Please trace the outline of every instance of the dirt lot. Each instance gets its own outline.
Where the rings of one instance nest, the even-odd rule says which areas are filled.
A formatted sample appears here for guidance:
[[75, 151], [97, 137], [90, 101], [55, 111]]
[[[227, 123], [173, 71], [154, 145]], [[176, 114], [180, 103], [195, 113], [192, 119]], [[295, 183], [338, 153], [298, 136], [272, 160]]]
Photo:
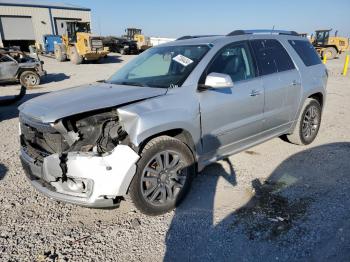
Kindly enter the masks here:
[[[328, 88], [328, 98], [319, 135], [315, 142], [309, 146], [303, 147], [292, 145], [277, 138], [207, 167], [194, 181], [192, 190], [185, 202], [173, 212], [160, 217], [148, 217], [141, 214], [128, 202], [123, 202], [118, 210], [94, 210], [57, 202], [48, 199], [35, 191], [26, 180], [18, 156], [18, 104], [0, 108], [0, 261], [189, 261], [278, 261], [350, 261], [350, 76], [344, 77], [340, 75], [343, 58], [327, 62], [330, 73]], [[49, 73], [40, 89], [30, 90], [24, 100], [48, 92], [106, 78], [132, 57], [128, 56], [111, 56], [102, 64], [85, 64], [77, 66], [45, 58], [45, 68]], [[19, 88], [13, 85], [6, 88]]]

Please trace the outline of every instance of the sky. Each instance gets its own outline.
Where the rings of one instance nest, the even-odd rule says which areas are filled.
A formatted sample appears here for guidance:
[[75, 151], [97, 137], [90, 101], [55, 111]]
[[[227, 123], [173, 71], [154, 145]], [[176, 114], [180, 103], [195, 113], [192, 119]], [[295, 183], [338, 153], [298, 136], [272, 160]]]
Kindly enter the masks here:
[[290, 1], [274, 0], [184, 0], [89, 0], [54, 0], [58, 2], [63, 2], [91, 8], [93, 33], [104, 35], [123, 35], [126, 27], [135, 27], [143, 29], [143, 34], [150, 36], [175, 38], [183, 35], [200, 34], [226, 34], [237, 29], [270, 29], [275, 25], [275, 29], [292, 30], [299, 32], [312, 33], [316, 29], [326, 29], [331, 28], [339, 31], [338, 35], [350, 37], [350, 0], [296, 0]]

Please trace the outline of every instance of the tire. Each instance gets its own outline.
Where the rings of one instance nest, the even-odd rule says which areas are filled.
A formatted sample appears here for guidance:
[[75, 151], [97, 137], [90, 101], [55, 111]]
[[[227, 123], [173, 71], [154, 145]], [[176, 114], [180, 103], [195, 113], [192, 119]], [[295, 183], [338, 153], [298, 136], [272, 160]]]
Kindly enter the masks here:
[[321, 122], [322, 110], [320, 103], [316, 99], [308, 98], [305, 102], [300, 115], [298, 119], [294, 130], [292, 134], [286, 136], [287, 140], [293, 144], [302, 145], [307, 145], [313, 142], [317, 135], [320, 127]]
[[189, 191], [192, 180], [195, 173], [194, 160], [192, 153], [188, 147], [180, 141], [174, 138], [166, 136], [160, 136], [147, 143], [142, 151], [140, 159], [137, 164], [137, 171], [130, 185], [129, 192], [132, 201], [139, 211], [148, 215], [160, 215], [172, 210], [180, 203]]
[[27, 87], [25, 88], [30, 88], [36, 86], [40, 84], [40, 77], [36, 72], [32, 71], [25, 71], [23, 72], [22, 72], [19, 78], [20, 80], [21, 85]]
[[62, 62], [66, 60], [67, 58], [66, 54], [63, 51], [61, 46], [59, 45], [55, 45], [54, 51], [55, 57], [57, 61]]
[[326, 56], [328, 60], [332, 60], [332, 59], [336, 58], [337, 54], [337, 50], [333, 47], [330, 47], [326, 48], [323, 52], [323, 56]]
[[84, 58], [80, 55], [79, 54], [76, 48], [77, 47], [72, 47], [70, 50], [70, 59], [72, 63], [77, 65], [82, 63], [83, 59]]

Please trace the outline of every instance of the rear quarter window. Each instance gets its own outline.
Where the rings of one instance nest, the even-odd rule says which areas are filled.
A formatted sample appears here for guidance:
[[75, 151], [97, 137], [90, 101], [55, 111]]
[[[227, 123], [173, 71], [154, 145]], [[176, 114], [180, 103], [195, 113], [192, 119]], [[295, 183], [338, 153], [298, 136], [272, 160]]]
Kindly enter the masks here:
[[252, 40], [251, 42], [258, 65], [260, 75], [266, 75], [279, 72], [290, 70], [295, 68], [294, 64], [289, 55], [285, 49], [280, 42], [274, 39], [261, 39], [257, 40]]
[[309, 41], [301, 40], [288, 40], [289, 43], [297, 53], [303, 62], [306, 66], [311, 66], [315, 65], [320, 64], [322, 63], [320, 58], [316, 51]]

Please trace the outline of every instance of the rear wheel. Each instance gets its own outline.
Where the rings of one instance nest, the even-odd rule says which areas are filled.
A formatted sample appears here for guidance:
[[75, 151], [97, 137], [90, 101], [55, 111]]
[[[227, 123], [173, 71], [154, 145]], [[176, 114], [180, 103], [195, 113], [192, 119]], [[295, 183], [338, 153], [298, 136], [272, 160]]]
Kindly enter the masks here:
[[40, 77], [36, 72], [32, 71], [24, 71], [20, 76], [20, 81], [21, 85], [27, 87], [25, 88], [30, 88], [40, 84]]
[[79, 54], [76, 48], [77, 47], [72, 47], [70, 50], [70, 59], [72, 63], [78, 65], [76, 64], [81, 64], [83, 60], [83, 57], [80, 55]]
[[313, 142], [317, 135], [320, 127], [321, 121], [321, 116], [322, 110], [321, 106], [318, 101], [314, 99], [308, 98], [305, 103], [302, 110], [297, 122], [295, 129], [293, 133], [287, 136], [288, 141], [295, 144], [302, 145], [307, 145]]
[[333, 47], [330, 47], [326, 48], [323, 52], [323, 56], [326, 56], [327, 58], [327, 59], [331, 60], [335, 58], [337, 55], [337, 50]]
[[140, 160], [137, 164], [137, 171], [130, 185], [130, 195], [133, 202], [138, 209], [143, 213], [150, 215], [157, 215], [165, 213], [175, 208], [182, 200], [188, 191], [195, 171], [193, 155], [187, 146], [180, 141], [174, 138], [166, 136], [161, 136], [150, 141], [143, 149]]

